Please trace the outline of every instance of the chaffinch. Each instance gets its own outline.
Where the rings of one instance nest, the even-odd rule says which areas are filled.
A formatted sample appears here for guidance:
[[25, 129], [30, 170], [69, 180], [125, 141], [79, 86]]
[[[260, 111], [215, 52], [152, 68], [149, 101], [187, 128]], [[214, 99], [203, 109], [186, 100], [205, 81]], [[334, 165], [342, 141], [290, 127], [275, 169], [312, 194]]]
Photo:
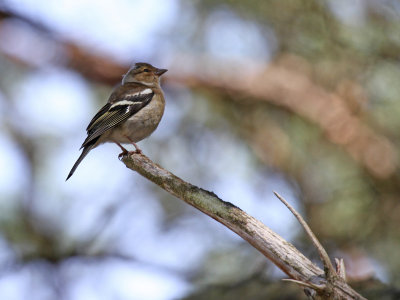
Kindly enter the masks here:
[[159, 80], [160, 76], [166, 72], [166, 69], [159, 69], [147, 63], [136, 63], [123, 77], [121, 84], [116, 87], [110, 96], [107, 103], [99, 111], [93, 118], [86, 129], [88, 135], [81, 147], [83, 151], [75, 163], [67, 177], [66, 181], [72, 176], [78, 166], [88, 153], [94, 148], [105, 142], [113, 142], [121, 148], [122, 152], [120, 156], [129, 153], [121, 144], [133, 144], [137, 153], [142, 153], [136, 143], [149, 136], [157, 127], [164, 113], [165, 102], [163, 93], [161, 89]]

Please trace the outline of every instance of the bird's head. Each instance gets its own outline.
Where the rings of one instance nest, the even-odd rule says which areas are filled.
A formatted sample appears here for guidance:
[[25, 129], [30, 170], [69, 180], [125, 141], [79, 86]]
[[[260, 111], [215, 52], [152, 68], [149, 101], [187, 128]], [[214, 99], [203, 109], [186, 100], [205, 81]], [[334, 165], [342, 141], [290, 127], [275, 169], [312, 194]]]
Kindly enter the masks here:
[[123, 77], [122, 81], [122, 85], [129, 83], [139, 83], [144, 84], [149, 86], [153, 86], [159, 83], [159, 77], [167, 71], [167, 69], [159, 69], [147, 63], [136, 63]]

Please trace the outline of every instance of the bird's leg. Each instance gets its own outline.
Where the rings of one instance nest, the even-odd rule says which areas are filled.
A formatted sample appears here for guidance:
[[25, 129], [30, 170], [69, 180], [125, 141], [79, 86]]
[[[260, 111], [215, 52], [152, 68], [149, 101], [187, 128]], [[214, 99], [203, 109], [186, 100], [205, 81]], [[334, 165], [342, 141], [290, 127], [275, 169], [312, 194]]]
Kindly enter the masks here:
[[[125, 136], [131, 143], [135, 148], [136, 150], [131, 153], [141, 154], [142, 154], [142, 151], [141, 150], [133, 140], [129, 137], [125, 135]], [[130, 153], [132, 152], [128, 152]]]
[[125, 155], [129, 153], [128, 150], [123, 147], [120, 143], [116, 142], [115, 143], [121, 148], [122, 152], [118, 155], [119, 160], [120, 159]]

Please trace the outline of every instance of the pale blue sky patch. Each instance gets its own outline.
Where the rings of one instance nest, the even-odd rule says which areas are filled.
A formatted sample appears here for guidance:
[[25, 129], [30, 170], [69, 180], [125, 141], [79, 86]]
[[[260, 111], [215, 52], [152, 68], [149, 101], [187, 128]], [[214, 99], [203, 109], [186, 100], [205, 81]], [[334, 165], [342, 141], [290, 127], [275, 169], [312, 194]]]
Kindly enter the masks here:
[[270, 60], [276, 47], [276, 39], [272, 31], [265, 30], [261, 30], [256, 23], [244, 20], [229, 11], [218, 11], [210, 16], [208, 21], [205, 39], [205, 43], [209, 52], [215, 57], [221, 59], [235, 59], [239, 61], [243, 59], [251, 59], [258, 62]]
[[[158, 300], [177, 299], [182, 296], [188, 289], [188, 285], [185, 281], [169, 272], [165, 272], [158, 269], [135, 264], [126, 264], [126, 262], [122, 262], [120, 263], [114, 263], [110, 266], [110, 270], [104, 278], [104, 282], [110, 283], [113, 288], [113, 298], [118, 298], [135, 299]], [[132, 265], [137, 267], [133, 268], [132, 269]]]
[[59, 69], [48, 69], [32, 73], [30, 76], [24, 78], [18, 88], [12, 91], [12, 97], [14, 101], [18, 117], [25, 121], [15, 125], [19, 128], [30, 135], [36, 136], [40, 134], [48, 134], [56, 136], [63, 137], [78, 129], [82, 129], [82, 122], [89, 122], [88, 116], [92, 112], [91, 103], [93, 103], [90, 87], [86, 85], [80, 76], [75, 73]]
[[[206, 223], [214, 221], [207, 219], [206, 221], [202, 220], [202, 226], [199, 226], [199, 220], [191, 215], [191, 220], [181, 221], [178, 226], [174, 226], [166, 230], [159, 230], [150, 234], [143, 232], [143, 225], [137, 228], [130, 237], [126, 236], [124, 240], [124, 253], [129, 253], [141, 261], [152, 265], [156, 265], [164, 267], [168, 269], [175, 270], [182, 272], [192, 272], [202, 265], [203, 260], [209, 251], [215, 247], [215, 241], [206, 237], [210, 235], [207, 231], [212, 228]], [[219, 226], [213, 222], [213, 225]], [[142, 232], [138, 230], [140, 228]]]
[[3, 299], [8, 299], [19, 300], [26, 299], [27, 295], [28, 287], [26, 279], [27, 272], [24, 270], [20, 270], [19, 272], [15, 272], [11, 274], [7, 274], [4, 276], [2, 276], [2, 280], [0, 280], [0, 293]]
[[329, 0], [328, 5], [333, 15], [346, 25], [353, 26], [361, 26], [365, 23], [367, 10], [366, 5], [367, 5], [365, 0]]
[[92, 52], [106, 52], [123, 62], [129, 62], [136, 57], [135, 49], [141, 49], [140, 53], [145, 54], [144, 49], [150, 52], [157, 42], [152, 39], [157, 32], [171, 26], [178, 14], [178, 0], [153, 0], [141, 1], [119, 0], [82, 0], [78, 1], [62, 0], [55, 1], [43, 0], [7, 0], [11, 5], [20, 12], [26, 14], [43, 22], [48, 26], [68, 38], [90, 47]]
[[76, 260], [70, 264], [64, 264], [63, 275], [70, 279], [68, 288], [68, 292], [69, 299], [80, 300], [96, 299], [97, 300], [120, 299], [159, 300], [178, 299], [184, 295], [189, 289], [189, 284], [179, 276], [163, 270], [127, 260], [111, 259], [93, 264], [87, 264], [83, 268], [81, 262]]

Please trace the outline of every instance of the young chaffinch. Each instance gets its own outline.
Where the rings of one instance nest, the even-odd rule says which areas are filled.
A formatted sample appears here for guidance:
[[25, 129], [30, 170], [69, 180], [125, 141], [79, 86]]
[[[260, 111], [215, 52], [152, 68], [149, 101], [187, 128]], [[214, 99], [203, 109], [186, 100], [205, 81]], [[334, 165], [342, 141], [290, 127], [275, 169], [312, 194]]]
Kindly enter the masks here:
[[159, 69], [147, 63], [136, 63], [124, 76], [121, 84], [114, 89], [107, 102], [92, 119], [86, 130], [88, 135], [81, 147], [83, 151], [75, 163], [67, 177], [66, 181], [71, 177], [80, 163], [91, 150], [101, 144], [107, 142], [113, 142], [117, 144], [123, 152], [119, 155], [123, 155], [129, 152], [120, 144], [125, 144], [130, 143], [134, 145], [136, 152], [140, 153], [141, 151], [136, 143], [149, 136], [157, 127], [164, 113], [165, 102], [163, 93], [161, 89], [159, 80], [160, 76], [166, 72], [166, 69]]

